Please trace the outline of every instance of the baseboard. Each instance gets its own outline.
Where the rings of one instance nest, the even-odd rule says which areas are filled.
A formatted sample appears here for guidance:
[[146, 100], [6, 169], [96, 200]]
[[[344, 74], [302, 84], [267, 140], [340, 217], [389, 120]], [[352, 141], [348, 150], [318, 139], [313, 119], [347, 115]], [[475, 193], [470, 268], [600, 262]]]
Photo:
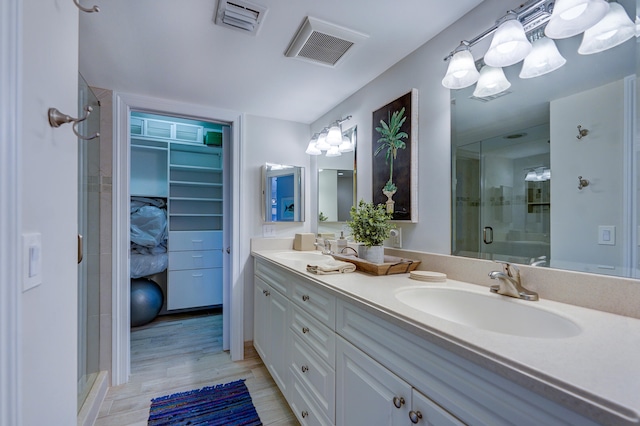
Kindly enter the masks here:
[[108, 381], [107, 370], [99, 372], [94, 384], [78, 414], [77, 423], [78, 426], [93, 426], [95, 423], [99, 413], [101, 405], [104, 400], [108, 390]]

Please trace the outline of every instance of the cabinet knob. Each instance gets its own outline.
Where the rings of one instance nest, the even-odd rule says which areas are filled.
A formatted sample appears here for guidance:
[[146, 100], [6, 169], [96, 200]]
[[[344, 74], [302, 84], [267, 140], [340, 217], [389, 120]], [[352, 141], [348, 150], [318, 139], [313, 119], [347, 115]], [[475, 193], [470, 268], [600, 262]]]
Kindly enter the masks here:
[[303, 295], [302, 298], [303, 302], [304, 300], [305, 302], [309, 300], [309, 296], [307, 295]]
[[395, 396], [393, 399], [393, 403], [395, 407], [399, 409], [405, 404], [405, 400], [403, 397], [399, 397]]
[[306, 410], [301, 412], [301, 416], [304, 418], [308, 417], [308, 413]]
[[310, 331], [308, 327], [302, 327], [302, 331], [304, 335], [305, 334], [309, 332]]
[[410, 420], [413, 424], [417, 424], [423, 416], [422, 415], [420, 411], [413, 411], [413, 410], [409, 412], [409, 416]]
[[265, 296], [269, 296], [270, 294], [270, 292], [269, 291], [265, 289], [264, 291], [263, 289], [263, 293]]
[[305, 373], [309, 370], [308, 366], [304, 365], [301, 367], [301, 371], [304, 373]]

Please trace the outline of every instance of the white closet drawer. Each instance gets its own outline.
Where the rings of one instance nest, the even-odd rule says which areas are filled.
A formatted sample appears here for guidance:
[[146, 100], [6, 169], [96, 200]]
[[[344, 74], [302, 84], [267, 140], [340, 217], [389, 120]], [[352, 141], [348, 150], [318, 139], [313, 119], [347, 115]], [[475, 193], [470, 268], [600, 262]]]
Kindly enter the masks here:
[[291, 296], [292, 301], [333, 330], [335, 330], [336, 318], [336, 297], [321, 289], [317, 286], [305, 284], [298, 279], [293, 284]]
[[309, 349], [310, 348], [295, 335], [292, 340], [292, 360], [291, 369], [296, 376], [305, 384], [309, 391], [309, 393], [328, 418], [334, 419], [335, 415], [335, 371], [320, 356]]
[[335, 362], [336, 340], [335, 333], [316, 319], [295, 305], [291, 305], [289, 312], [289, 325], [292, 333], [304, 342], [326, 362], [332, 367], [335, 367]]
[[223, 244], [221, 231], [173, 231], [169, 233], [169, 248], [168, 246], [169, 251], [184, 251], [203, 250], [222, 249]]
[[289, 403], [300, 424], [304, 426], [333, 426], [334, 422], [333, 419], [328, 419], [321, 409], [310, 396], [306, 388], [299, 379], [292, 373], [293, 381], [293, 387], [291, 390]]
[[167, 310], [182, 309], [222, 304], [223, 300], [222, 295], [222, 268], [216, 268], [214, 269], [206, 269], [175, 271], [168, 271], [167, 298]]
[[200, 269], [222, 267], [223, 259], [222, 250], [209, 250], [207, 251], [179, 251], [175, 252], [171, 251], [168, 253], [169, 259], [168, 267], [170, 271], [173, 270]]

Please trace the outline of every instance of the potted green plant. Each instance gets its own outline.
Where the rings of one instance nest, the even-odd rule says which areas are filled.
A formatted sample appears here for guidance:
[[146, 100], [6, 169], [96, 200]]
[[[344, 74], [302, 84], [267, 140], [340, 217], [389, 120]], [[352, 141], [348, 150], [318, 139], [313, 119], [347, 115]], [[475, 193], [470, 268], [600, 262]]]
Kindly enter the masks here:
[[362, 243], [358, 248], [358, 256], [363, 259], [377, 264], [384, 263], [384, 251], [382, 244], [390, 235], [390, 231], [395, 228], [395, 225], [389, 222], [391, 215], [383, 204], [374, 205], [373, 203], [360, 200], [357, 207], [352, 205], [350, 212], [351, 219], [347, 223], [351, 230], [352, 235], [356, 241]]

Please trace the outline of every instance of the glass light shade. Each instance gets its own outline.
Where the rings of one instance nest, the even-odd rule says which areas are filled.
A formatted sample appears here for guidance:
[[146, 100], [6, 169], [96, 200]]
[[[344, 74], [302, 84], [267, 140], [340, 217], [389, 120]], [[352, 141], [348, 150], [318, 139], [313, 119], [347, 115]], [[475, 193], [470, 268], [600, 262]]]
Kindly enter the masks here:
[[635, 19], [635, 35], [636, 37], [640, 37], [640, 17], [636, 16]]
[[494, 67], [504, 67], [512, 65], [520, 61], [526, 57], [532, 49], [532, 45], [527, 38], [522, 25], [517, 19], [513, 18], [505, 21], [498, 27], [494, 35], [489, 49], [484, 57], [484, 62], [488, 65]]
[[318, 137], [318, 139], [316, 143], [316, 147], [321, 150], [324, 151], [328, 150], [331, 146], [327, 142], [326, 140], [327, 134], [324, 130]]
[[472, 85], [478, 80], [479, 74], [472, 55], [468, 48], [455, 53], [449, 61], [449, 65], [445, 76], [442, 81], [443, 86], [450, 89], [461, 89]]
[[342, 141], [338, 148], [341, 153], [353, 151], [353, 147], [351, 143], [350, 139], [345, 136], [343, 136]]
[[508, 89], [512, 85], [506, 78], [502, 69], [486, 65], [481, 69], [478, 82], [472, 96], [483, 98], [494, 95]]
[[560, 54], [554, 41], [551, 39], [544, 37], [534, 41], [532, 51], [525, 59], [519, 77], [523, 79], [537, 77], [551, 72], [561, 67], [566, 63], [566, 59]]
[[326, 137], [326, 141], [329, 145], [334, 146], [338, 146], [341, 144], [342, 140], [342, 133], [340, 127], [337, 123], [334, 123], [330, 128]]
[[610, 8], [609, 3], [604, 0], [557, 0], [555, 4], [551, 17], [545, 29], [545, 35], [550, 38], [559, 39], [567, 38], [581, 33], [594, 25], [604, 17]]
[[326, 157], [334, 157], [341, 156], [341, 152], [339, 150], [338, 146], [332, 146], [328, 149], [326, 153]]
[[316, 144], [313, 140], [311, 141], [310, 141], [306, 150], [305, 153], [309, 155], [321, 155], [322, 153], [322, 151], [317, 148]]
[[605, 17], [596, 24], [585, 31], [578, 53], [585, 55], [597, 53], [619, 45], [635, 36], [635, 25], [627, 14], [623, 6], [618, 3], [610, 3], [610, 7]]

